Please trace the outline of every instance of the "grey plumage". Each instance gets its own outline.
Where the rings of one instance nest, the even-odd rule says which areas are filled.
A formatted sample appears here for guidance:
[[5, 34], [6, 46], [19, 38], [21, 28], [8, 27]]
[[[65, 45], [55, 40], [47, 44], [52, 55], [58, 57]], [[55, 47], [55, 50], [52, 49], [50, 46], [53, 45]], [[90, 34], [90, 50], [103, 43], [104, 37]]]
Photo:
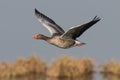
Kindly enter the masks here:
[[64, 32], [64, 30], [51, 19], [37, 10], [36, 8], [35, 10], [35, 14], [38, 19], [43, 25], [44, 26], [48, 29], [51, 34], [52, 35], [57, 34], [62, 35]]

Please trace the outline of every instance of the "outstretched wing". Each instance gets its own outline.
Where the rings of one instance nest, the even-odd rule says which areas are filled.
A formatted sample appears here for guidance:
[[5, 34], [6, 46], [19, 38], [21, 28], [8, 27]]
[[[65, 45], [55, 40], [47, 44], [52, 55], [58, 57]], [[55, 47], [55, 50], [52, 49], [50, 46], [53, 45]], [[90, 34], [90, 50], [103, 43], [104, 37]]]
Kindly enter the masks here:
[[35, 14], [37, 18], [42, 24], [42, 25], [48, 29], [51, 35], [57, 34], [62, 35], [64, 32], [64, 30], [51, 19], [37, 10], [36, 8], [35, 10]]
[[80, 26], [78, 26], [70, 28], [70, 30], [69, 30], [62, 35], [60, 36], [63, 38], [71, 38], [75, 40], [75, 39], [81, 35], [82, 35], [83, 31], [84, 32], [93, 25], [99, 21], [100, 21], [100, 18], [96, 16], [93, 18], [94, 19], [89, 22]]

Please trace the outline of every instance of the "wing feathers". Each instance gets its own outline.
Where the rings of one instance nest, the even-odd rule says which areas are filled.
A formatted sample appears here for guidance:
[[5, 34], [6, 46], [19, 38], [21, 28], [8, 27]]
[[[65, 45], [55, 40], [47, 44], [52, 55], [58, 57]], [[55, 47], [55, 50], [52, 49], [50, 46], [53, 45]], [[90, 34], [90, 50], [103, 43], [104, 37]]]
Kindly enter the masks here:
[[64, 38], [71, 38], [75, 40], [75, 39], [81, 35], [82, 35], [83, 31], [84, 32], [93, 25], [99, 21], [100, 21], [100, 18], [96, 16], [91, 20], [91, 21], [87, 23], [80, 26], [78, 26], [70, 28], [70, 30], [69, 30], [62, 35], [61, 37]]
[[61, 36], [64, 32], [64, 30], [51, 19], [45, 15], [41, 13], [36, 9], [35, 10], [35, 14], [38, 19], [42, 24], [42, 25], [48, 29], [51, 35], [56, 34], [60, 34]]

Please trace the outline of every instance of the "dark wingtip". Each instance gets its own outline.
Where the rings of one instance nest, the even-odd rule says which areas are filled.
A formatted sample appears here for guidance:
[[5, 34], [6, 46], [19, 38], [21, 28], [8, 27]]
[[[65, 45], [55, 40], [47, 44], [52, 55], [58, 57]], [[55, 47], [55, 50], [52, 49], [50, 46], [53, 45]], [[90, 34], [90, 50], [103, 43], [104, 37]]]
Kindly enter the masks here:
[[96, 21], [97, 22], [101, 20], [101, 18], [96, 15], [93, 19], [93, 21]]
[[39, 12], [35, 7], [35, 13], [39, 13]]
[[39, 18], [41, 14], [35, 7], [34, 11], [35, 9], [35, 15], [38, 19]]
[[37, 11], [36, 7], [34, 10]]

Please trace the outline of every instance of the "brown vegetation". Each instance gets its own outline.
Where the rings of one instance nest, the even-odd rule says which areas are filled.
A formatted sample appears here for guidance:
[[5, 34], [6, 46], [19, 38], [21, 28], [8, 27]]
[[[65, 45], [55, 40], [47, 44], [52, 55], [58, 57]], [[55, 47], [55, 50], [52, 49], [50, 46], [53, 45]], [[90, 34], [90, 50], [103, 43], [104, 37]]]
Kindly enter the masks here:
[[17, 59], [15, 63], [9, 64], [5, 62], [1, 63], [0, 66], [0, 77], [11, 77], [22, 76], [30, 74], [45, 74], [47, 67], [46, 69], [46, 64], [38, 58], [35, 56], [31, 56], [26, 59], [22, 58]]
[[49, 80], [93, 80], [94, 78], [95, 77], [91, 74], [87, 74], [89, 75], [85, 75], [77, 77], [65, 77], [59, 78], [53, 77], [49, 77]]
[[112, 60], [111, 60], [107, 62], [102, 65], [101, 66], [101, 73], [108, 74], [120, 75], [120, 63], [116, 61]]
[[94, 66], [93, 61], [94, 60], [87, 58], [74, 59], [69, 56], [63, 56], [53, 62], [51, 66], [49, 67], [47, 71], [47, 75], [51, 77], [76, 77], [81, 76], [85, 74], [87, 74], [93, 72], [93, 66], [94, 68], [93, 64]]
[[101, 80], [120, 80], [120, 76], [119, 75], [115, 75], [111, 74], [102, 73], [102, 77], [103, 79]]
[[46, 75], [50, 77], [77, 77], [85, 75], [93, 72], [94, 70], [93, 71], [94, 64], [92, 59], [86, 58], [74, 59], [69, 56], [62, 56], [53, 62], [50, 67], [49, 66], [47, 70], [47, 65], [41, 60], [37, 57], [32, 55], [32, 56], [29, 57], [25, 59], [26, 58], [18, 58], [14, 63], [10, 63], [4, 62], [0, 64], [0, 76], [1, 78], [6, 77], [10, 78], [11, 77], [18, 77], [30, 75], [32, 74], [37, 75]]
[[[13, 63], [4, 62], [0, 63], [0, 78], [4, 78], [8, 77], [6, 78], [15, 77], [19, 77], [23, 76], [22, 77], [30, 75], [42, 75], [47, 76], [53, 78], [53, 77], [56, 78], [56, 77], [59, 78], [70, 78], [72, 79], [76, 77], [83, 77], [84, 79], [84, 75], [91, 75], [92, 72], [94, 72], [94, 63], [92, 59], [90, 58], [83, 58], [75, 59], [69, 56], [65, 55], [60, 57], [56, 60], [49, 66], [48, 65], [48, 69], [46, 63], [42, 61], [42, 60], [37, 57], [33, 55], [26, 58], [19, 58]], [[111, 60], [107, 62], [102, 65], [101, 64], [100, 71], [101, 73], [106, 76], [107, 74], [107, 76], [115, 74], [114, 75], [120, 76], [120, 63], [116, 61], [112, 60]]]

